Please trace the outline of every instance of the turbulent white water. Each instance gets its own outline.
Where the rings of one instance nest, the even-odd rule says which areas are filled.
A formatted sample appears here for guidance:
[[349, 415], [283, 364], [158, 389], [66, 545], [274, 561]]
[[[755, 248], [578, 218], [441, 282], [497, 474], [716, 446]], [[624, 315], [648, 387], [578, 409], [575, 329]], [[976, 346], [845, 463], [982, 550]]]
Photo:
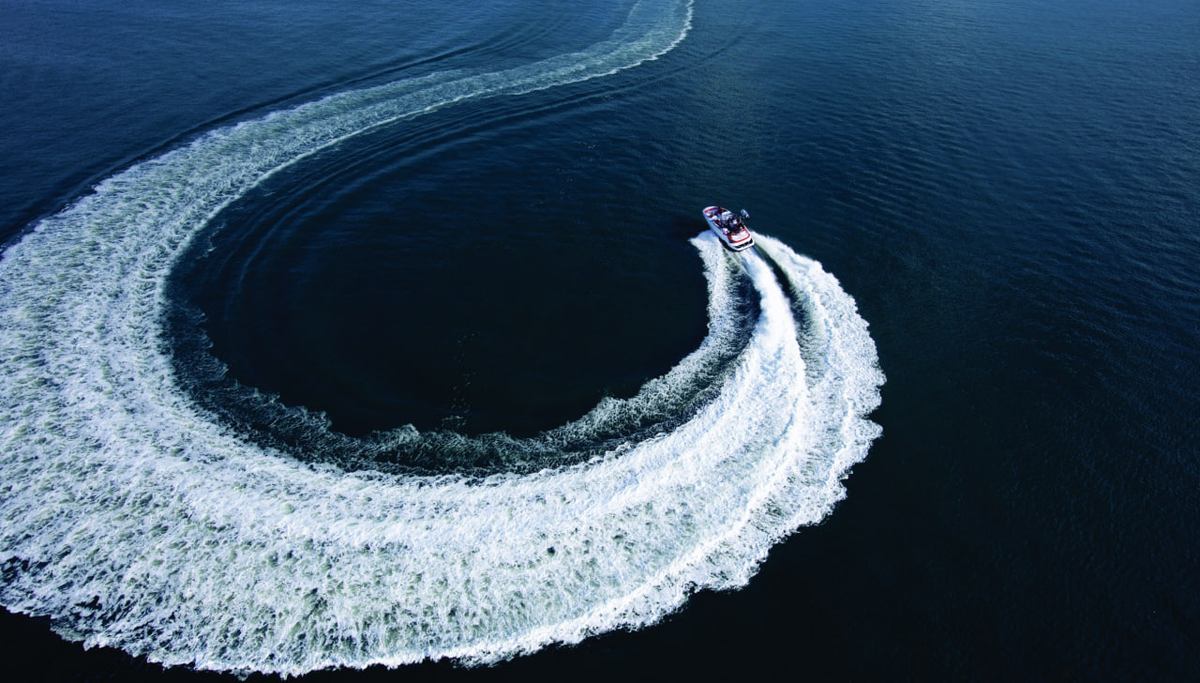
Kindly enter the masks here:
[[731, 279], [749, 276], [761, 299], [759, 321], [711, 401], [671, 432], [622, 444], [587, 462], [525, 474], [419, 477], [309, 465], [254, 444], [195, 404], [177, 382], [163, 335], [166, 284], [177, 256], [216, 213], [273, 173], [350, 135], [466, 99], [524, 92], [603, 75], [660, 56], [687, 34], [690, 2], [642, 3], [613, 38], [588, 50], [498, 74], [443, 74], [339, 95], [220, 131], [114, 176], [67, 210], [44, 221], [4, 254], [0, 266], [0, 600], [12, 610], [53, 616], [55, 630], [90, 645], [115, 645], [159, 662], [225, 670], [300, 673], [323, 667], [398, 664], [442, 657], [485, 663], [619, 627], [648, 625], [675, 609], [696, 589], [743, 586], [774, 543], [800, 526], [820, 520], [845, 493], [840, 481], [880, 431], [864, 417], [878, 404], [881, 382], [874, 345], [851, 299], [820, 265], [763, 236], [758, 243], [786, 282], [758, 255], [729, 256], [709, 234], [696, 239], [709, 281], [710, 334], [702, 347], [632, 400], [605, 402], [594, 413], [642, 409], [668, 397], [727, 341]]

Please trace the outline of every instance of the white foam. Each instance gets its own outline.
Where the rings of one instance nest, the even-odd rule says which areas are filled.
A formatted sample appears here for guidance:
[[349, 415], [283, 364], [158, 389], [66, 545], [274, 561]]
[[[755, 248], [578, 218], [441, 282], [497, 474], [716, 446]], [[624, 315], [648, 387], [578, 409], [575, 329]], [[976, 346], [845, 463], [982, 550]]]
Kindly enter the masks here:
[[878, 403], [879, 372], [873, 344], [852, 300], [818, 264], [761, 235], [760, 248], [780, 267], [803, 314], [802, 327], [770, 267], [755, 255], [729, 256], [709, 233], [696, 238], [709, 280], [711, 333], [700, 349], [629, 402], [607, 402], [596, 410], [635, 410], [692, 376], [726, 340], [735, 303], [727, 286], [744, 268], [761, 297], [759, 317], [749, 343], [736, 354], [714, 398], [671, 432], [622, 445], [586, 463], [522, 475], [412, 477], [311, 466], [254, 445], [193, 404], [177, 385], [161, 339], [166, 281], [176, 255], [216, 212], [277, 170], [361, 130], [469, 98], [524, 92], [623, 69], [669, 50], [687, 31], [691, 2], [642, 3], [613, 40], [581, 53], [493, 75], [443, 74], [330, 98], [223, 130], [115, 176], [64, 212], [48, 219], [5, 253], [0, 268], [0, 599], [11, 610], [53, 616], [56, 630], [91, 645], [112, 645], [169, 665], [296, 674], [328, 666], [396, 665], [430, 658], [490, 662], [616, 628], [649, 625], [680, 606], [694, 589], [743, 586], [778, 539], [825, 516], [844, 493], [841, 481], [879, 432], [865, 417]]

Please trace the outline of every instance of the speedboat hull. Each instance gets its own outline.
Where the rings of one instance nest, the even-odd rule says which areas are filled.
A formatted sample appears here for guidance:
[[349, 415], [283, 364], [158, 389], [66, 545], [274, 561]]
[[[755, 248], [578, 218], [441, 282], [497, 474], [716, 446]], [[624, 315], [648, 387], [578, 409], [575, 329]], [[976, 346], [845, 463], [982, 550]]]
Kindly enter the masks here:
[[745, 250], [753, 246], [754, 240], [749, 230], [742, 221], [742, 217], [720, 206], [708, 206], [703, 211], [703, 215], [710, 228], [718, 237], [726, 248], [736, 252]]

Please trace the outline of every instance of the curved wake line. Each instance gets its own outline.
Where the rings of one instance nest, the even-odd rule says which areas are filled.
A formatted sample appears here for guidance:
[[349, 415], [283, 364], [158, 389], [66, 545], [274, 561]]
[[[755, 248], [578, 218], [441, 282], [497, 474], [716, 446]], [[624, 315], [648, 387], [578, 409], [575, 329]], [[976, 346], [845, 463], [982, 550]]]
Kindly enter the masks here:
[[658, 406], [726, 341], [728, 319], [737, 315], [727, 283], [748, 276], [758, 294], [760, 312], [748, 343], [729, 359], [712, 398], [670, 432], [620, 445], [587, 462], [524, 474], [404, 476], [308, 465], [254, 444], [195, 405], [177, 383], [162, 337], [167, 280], [177, 255], [216, 212], [277, 170], [362, 130], [470, 98], [522, 92], [603, 75], [661, 55], [686, 35], [691, 3], [642, 3], [614, 38], [588, 51], [489, 76], [438, 75], [333, 97], [220, 131], [121, 173], [11, 247], [0, 261], [0, 524], [0, 601], [14, 611], [53, 616], [56, 631], [90, 645], [112, 645], [168, 665], [295, 674], [332, 666], [396, 665], [441, 657], [487, 663], [620, 627], [644, 627], [681, 606], [691, 591], [743, 586], [774, 543], [800, 526], [822, 519], [845, 493], [840, 481], [880, 432], [865, 416], [878, 405], [882, 377], [866, 324], [833, 276], [776, 240], [760, 235], [760, 250], [784, 275], [783, 287], [768, 263], [753, 253], [735, 260], [709, 233], [695, 239], [709, 281], [711, 332], [700, 349], [629, 402], [601, 404], [596, 414]]
[[[330, 666], [394, 665], [444, 657], [487, 663], [620, 627], [644, 627], [679, 607], [694, 589], [743, 586], [778, 539], [825, 516], [844, 494], [841, 480], [879, 432], [864, 416], [878, 404], [879, 373], [872, 343], [850, 299], [818, 264], [761, 235], [760, 248], [785, 274], [809, 332], [799, 334], [793, 307], [766, 262], [748, 254], [743, 264], [761, 297], [761, 314], [750, 344], [737, 359], [717, 398], [678, 429], [572, 468], [474, 480], [463, 477], [399, 477], [311, 468], [252, 446], [167, 396], [148, 397], [127, 386], [101, 407], [102, 397], [38, 386], [38, 376], [4, 374], [5, 387], [33, 386], [27, 397], [38, 404], [5, 434], [2, 550], [6, 571], [16, 575], [3, 589], [4, 603], [23, 611], [55, 615], [58, 630], [91, 644], [116, 645], [160, 662], [205, 668], [295, 674]], [[695, 240], [712, 284], [739, 275], [739, 266], [709, 233]]]

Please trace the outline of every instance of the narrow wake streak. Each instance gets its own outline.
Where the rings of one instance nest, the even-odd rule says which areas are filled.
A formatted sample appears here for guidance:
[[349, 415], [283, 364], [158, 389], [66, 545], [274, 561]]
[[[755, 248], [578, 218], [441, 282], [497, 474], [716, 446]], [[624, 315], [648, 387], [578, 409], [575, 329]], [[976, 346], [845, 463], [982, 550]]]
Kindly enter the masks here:
[[[649, 625], [681, 606], [692, 591], [743, 586], [777, 540], [824, 517], [844, 494], [841, 482], [880, 431], [866, 417], [878, 404], [882, 377], [866, 324], [833, 276], [776, 240], [759, 235], [760, 256], [730, 257], [708, 233], [694, 240], [708, 278], [710, 334], [695, 352], [628, 401], [606, 401], [569, 428], [584, 431], [616, 414], [669, 409], [679, 389], [699, 376], [719, 378], [705, 402], [665, 433], [630, 438], [583, 462], [533, 471], [418, 476], [308, 464], [253, 442], [200, 406], [179, 385], [163, 335], [169, 277], [178, 254], [218, 211], [271, 174], [351, 134], [470, 97], [510, 94], [603, 75], [661, 55], [686, 35], [691, 3], [642, 3], [614, 39], [588, 51], [502, 73], [478, 76], [441, 75], [333, 97], [220, 131], [116, 175], [66, 211], [47, 219], [4, 253], [0, 272], [0, 602], [14, 611], [51, 616], [57, 632], [90, 645], [112, 645], [168, 665], [293, 675], [331, 666], [396, 665], [430, 659], [491, 662], [617, 628]], [[741, 314], [732, 281], [751, 280], [760, 308], [749, 341], [730, 351], [730, 321]]]

